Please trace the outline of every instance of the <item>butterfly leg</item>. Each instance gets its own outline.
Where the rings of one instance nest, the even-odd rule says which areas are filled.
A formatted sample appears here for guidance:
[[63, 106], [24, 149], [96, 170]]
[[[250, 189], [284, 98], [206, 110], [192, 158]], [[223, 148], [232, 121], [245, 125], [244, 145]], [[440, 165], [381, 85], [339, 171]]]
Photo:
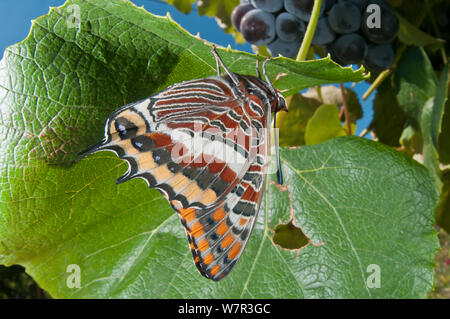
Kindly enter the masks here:
[[278, 131], [276, 127], [276, 118], [277, 112], [274, 113], [273, 125], [274, 131], [275, 151], [276, 155], [275, 153], [277, 164], [277, 183], [280, 185], [284, 184], [283, 183], [283, 176], [281, 167], [281, 163], [279, 151], [279, 140]]
[[[281, 185], [282, 183], [283, 185], [283, 177], [281, 168], [281, 164], [279, 152], [279, 140], [278, 133], [276, 127], [276, 118], [277, 112], [275, 112], [273, 121], [274, 129], [275, 148], [276, 152], [277, 168], [277, 183]], [[271, 90], [273, 94], [276, 94], [276, 89], [275, 89], [266, 72], [266, 63], [272, 58], [268, 57], [264, 61], [262, 65], [263, 74], [267, 83], [270, 85]], [[258, 69], [258, 75], [259, 73], [259, 67]]]

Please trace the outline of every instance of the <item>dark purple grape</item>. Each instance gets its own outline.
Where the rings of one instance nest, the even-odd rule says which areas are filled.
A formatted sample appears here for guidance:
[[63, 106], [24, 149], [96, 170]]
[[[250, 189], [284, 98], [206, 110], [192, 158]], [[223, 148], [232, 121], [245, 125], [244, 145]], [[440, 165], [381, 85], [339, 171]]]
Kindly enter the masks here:
[[[385, 0], [366, 0], [368, 1], [364, 1], [366, 2], [366, 6], [370, 4], [386, 5], [390, 6], [389, 5]], [[348, 1], [358, 1], [356, 0], [345, 0]]]
[[395, 55], [394, 51], [391, 44], [385, 44], [381, 45], [373, 44], [368, 45], [367, 55], [364, 59], [364, 64], [370, 69], [376, 72], [380, 72], [388, 68], [393, 64]]
[[329, 12], [328, 19], [330, 27], [336, 32], [342, 34], [352, 33], [357, 31], [360, 27], [361, 23], [361, 13], [359, 9], [354, 5], [351, 2], [343, 1], [334, 5]]
[[256, 8], [261, 9], [268, 12], [275, 12], [280, 11], [283, 7], [283, 0], [251, 0], [252, 5]]
[[245, 14], [242, 19], [240, 25], [240, 31], [246, 41], [252, 44], [257, 45], [265, 45], [269, 43], [275, 39], [275, 17], [271, 14], [260, 9], [253, 9]]
[[244, 15], [251, 10], [255, 9], [254, 8], [251, 4], [240, 4], [234, 8], [231, 14], [231, 20], [232, 24], [238, 32], [239, 30], [240, 32], [240, 23]]
[[336, 0], [324, 0], [325, 4], [324, 9], [325, 13], [326, 11], [327, 13], [336, 2]]
[[362, 32], [367, 39], [378, 44], [384, 44], [391, 43], [397, 36], [399, 28], [398, 18], [392, 8], [386, 4], [373, 3], [372, 5], [370, 2], [362, 17], [361, 26]]
[[328, 52], [330, 53], [332, 60], [339, 64], [343, 66], [350, 64], [360, 64], [365, 57], [367, 53], [367, 45], [365, 39], [357, 33], [352, 33], [350, 34], [342, 35], [335, 41], [328, 46]]
[[287, 12], [283, 12], [276, 17], [275, 27], [276, 29], [276, 33], [278, 37], [285, 41], [297, 41], [301, 39], [305, 32], [306, 27], [303, 21], [299, 19], [295, 16]]
[[278, 54], [280, 54], [285, 57], [292, 58], [294, 58], [297, 54], [300, 47], [301, 41], [285, 41], [279, 38], [278, 38], [266, 46], [269, 53], [273, 56], [278, 56]]
[[[296, 16], [304, 21], [308, 22], [310, 18], [314, 3], [314, 0], [284, 0], [284, 6], [286, 10], [287, 11], [292, 14]], [[322, 4], [320, 11], [320, 14], [322, 14], [324, 10], [325, 6], [325, 1], [323, 1]]]
[[318, 21], [314, 36], [312, 40], [312, 44], [318, 45], [322, 45], [327, 44], [331, 42], [335, 39], [336, 35], [334, 31], [330, 28], [327, 17], [321, 17]]

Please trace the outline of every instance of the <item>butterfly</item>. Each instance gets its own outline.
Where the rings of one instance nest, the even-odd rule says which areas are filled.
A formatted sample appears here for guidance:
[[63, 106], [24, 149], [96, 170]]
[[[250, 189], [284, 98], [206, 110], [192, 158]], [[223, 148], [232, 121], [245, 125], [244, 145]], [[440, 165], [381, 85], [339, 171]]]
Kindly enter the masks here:
[[[204, 277], [217, 281], [229, 274], [239, 259], [247, 243], [255, 223], [262, 200], [270, 148], [270, 127], [272, 114], [282, 110], [287, 111], [286, 102], [280, 91], [276, 90], [266, 74], [266, 59], [262, 66], [265, 82], [261, 77], [257, 61], [257, 77], [232, 73], [225, 65], [213, 45], [211, 51], [216, 59], [217, 75], [178, 83], [150, 97], [124, 106], [113, 113], [106, 122], [104, 139], [83, 152], [83, 157], [102, 150], [112, 151], [129, 163], [128, 171], [116, 181], [122, 183], [134, 178], [143, 178], [149, 187], [158, 189], [178, 213], [185, 230], [196, 267]], [[282, 183], [281, 171], [278, 166], [278, 182]], [[221, 76], [220, 67], [224, 68], [225, 74]]]

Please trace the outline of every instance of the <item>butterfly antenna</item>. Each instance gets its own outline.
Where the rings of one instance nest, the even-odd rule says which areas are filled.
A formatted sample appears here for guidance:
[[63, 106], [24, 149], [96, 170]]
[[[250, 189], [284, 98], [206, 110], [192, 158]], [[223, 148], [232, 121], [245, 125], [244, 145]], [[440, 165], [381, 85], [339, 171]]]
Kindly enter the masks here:
[[283, 177], [282, 173], [280, 156], [279, 151], [279, 140], [278, 131], [276, 127], [276, 118], [277, 112], [275, 112], [274, 115], [274, 134], [275, 148], [277, 164], [277, 183], [281, 185], [283, 184]]
[[[282, 183], [283, 185], [283, 177], [281, 168], [281, 164], [279, 150], [279, 142], [278, 131], [276, 127], [276, 118], [277, 112], [275, 112], [274, 115], [274, 125], [273, 123], [274, 132], [275, 148], [277, 164], [277, 183], [281, 185]], [[263, 62], [262, 66], [263, 74], [267, 83], [268, 83], [272, 94], [275, 95], [277, 94], [276, 90], [268, 76], [266, 70], [266, 63], [272, 58], [268, 57]]]
[[258, 78], [261, 79], [262, 79], [261, 76], [259, 65], [260, 62], [257, 58], [256, 63], [256, 73]]
[[217, 76], [219, 77], [221, 76], [220, 67], [219, 61], [216, 57], [216, 62]]
[[213, 44], [211, 48], [211, 51], [215, 57], [216, 61], [217, 70], [219, 77], [220, 75], [220, 70], [219, 65], [221, 66], [230, 77], [236, 86], [237, 87], [239, 87], [239, 82], [237, 78], [234, 73], [233, 73], [227, 68], [222, 60], [216, 50], [216, 46]]
[[266, 72], [266, 63], [272, 58], [268, 57], [263, 62], [262, 66], [263, 74], [267, 83], [268, 83], [272, 94], [276, 95], [276, 90], [268, 76]]

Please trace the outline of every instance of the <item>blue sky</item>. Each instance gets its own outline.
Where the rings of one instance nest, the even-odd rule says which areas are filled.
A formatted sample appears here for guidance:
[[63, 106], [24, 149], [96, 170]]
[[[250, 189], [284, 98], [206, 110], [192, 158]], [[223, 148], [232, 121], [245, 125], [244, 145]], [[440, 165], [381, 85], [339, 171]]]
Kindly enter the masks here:
[[[65, 1], [63, 0], [0, 0], [0, 55], [3, 56], [3, 52], [5, 48], [24, 39], [28, 34], [31, 24], [31, 20], [47, 13], [49, 6], [61, 6]], [[197, 12], [195, 8], [187, 15], [181, 13], [169, 4], [155, 0], [132, 0], [137, 6], [144, 6], [145, 9], [153, 14], [164, 15], [169, 12], [174, 20], [178, 22], [181, 26], [193, 34], [200, 33], [201, 37], [209, 41], [224, 46], [230, 45], [233, 49], [252, 52], [249, 44], [242, 45], [235, 43], [233, 36], [225, 33], [217, 24], [214, 19], [204, 16], [198, 16]], [[367, 101], [361, 101], [364, 113], [364, 117], [357, 122], [358, 127], [357, 134], [368, 126], [373, 116], [372, 106], [374, 95], [373, 93]], [[360, 98], [369, 86], [366, 82], [357, 84], [354, 88]], [[345, 83], [348, 88], [352, 83]]]

